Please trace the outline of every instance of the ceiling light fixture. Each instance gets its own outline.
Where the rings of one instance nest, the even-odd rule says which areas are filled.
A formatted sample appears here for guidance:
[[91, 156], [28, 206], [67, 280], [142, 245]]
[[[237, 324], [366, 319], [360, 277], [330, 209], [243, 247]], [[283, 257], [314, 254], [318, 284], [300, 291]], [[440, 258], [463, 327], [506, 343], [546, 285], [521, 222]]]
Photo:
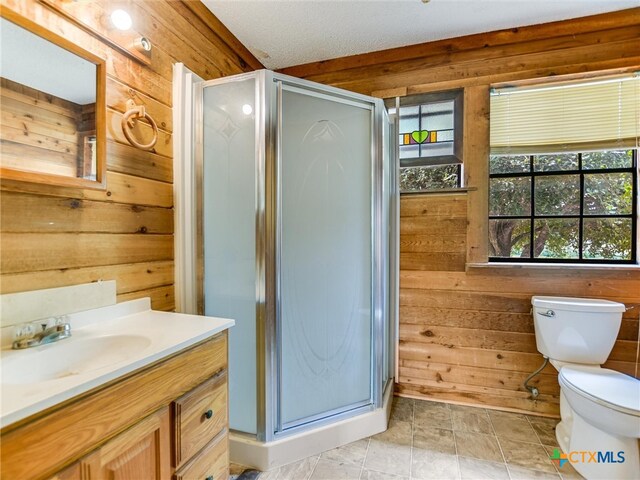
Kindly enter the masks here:
[[252, 106], [248, 104], [244, 104], [242, 107], [242, 110], [245, 115], [250, 115], [253, 111], [253, 110]]
[[132, 25], [132, 20], [130, 15], [125, 11], [121, 9], [117, 9], [112, 12], [110, 17], [113, 24], [118, 30], [124, 31], [130, 29]]

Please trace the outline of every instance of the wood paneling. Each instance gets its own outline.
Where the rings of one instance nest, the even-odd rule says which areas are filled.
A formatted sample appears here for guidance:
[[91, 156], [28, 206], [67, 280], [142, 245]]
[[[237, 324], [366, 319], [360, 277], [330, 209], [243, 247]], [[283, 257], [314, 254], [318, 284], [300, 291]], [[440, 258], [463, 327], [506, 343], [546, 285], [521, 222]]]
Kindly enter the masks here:
[[9, 192], [5, 192], [0, 207], [0, 225], [3, 232], [39, 233], [85, 232], [94, 233], [130, 233], [173, 234], [173, 213], [171, 209], [127, 204], [31, 195]]
[[422, 58], [439, 54], [454, 54], [458, 52], [473, 50], [484, 50], [488, 48], [528, 42], [535, 40], [552, 38], [557, 37], [576, 36], [588, 31], [604, 31], [620, 27], [637, 26], [640, 21], [640, 11], [636, 9], [612, 12], [607, 14], [580, 18], [570, 21], [562, 21], [477, 34], [410, 46], [316, 62], [287, 68], [282, 70], [291, 75], [302, 77], [308, 77], [363, 67], [374, 67], [386, 63]]
[[42, 172], [71, 177], [75, 177], [78, 172], [80, 158], [79, 151], [80, 137], [79, 133], [82, 116], [82, 106], [0, 77], [0, 103], [2, 107], [0, 126], [0, 151], [3, 167]]
[[640, 53], [637, 48], [637, 40], [640, 35], [640, 7], [623, 11], [543, 25], [512, 29], [417, 45], [283, 69], [285, 73], [333, 85], [363, 93], [396, 95], [399, 90], [406, 94], [473, 86], [524, 79], [611, 69], [635, 69], [640, 62]]
[[79, 233], [3, 233], [2, 252], [0, 267], [3, 273], [14, 273], [67, 268], [76, 268], [100, 265], [113, 265], [164, 260], [171, 260], [173, 256], [173, 236], [168, 235]]
[[[556, 370], [550, 365], [530, 383], [540, 390], [541, 396], [534, 401], [522, 386], [523, 380], [543, 362], [536, 348], [530, 300], [532, 295], [558, 295], [603, 298], [621, 302], [630, 306], [640, 302], [640, 271], [597, 270], [592, 268], [566, 269], [535, 267], [509, 268], [504, 266], [472, 268], [465, 272], [463, 259], [461, 271], [452, 266], [442, 271], [440, 262], [424, 264], [417, 261], [407, 266], [401, 263], [400, 288], [400, 356], [398, 393], [405, 395], [557, 416], [559, 400], [559, 389]], [[401, 198], [401, 224], [422, 222], [431, 224], [465, 216], [466, 197], [471, 200], [471, 192], [467, 195], [412, 195]], [[605, 366], [634, 376], [638, 363], [638, 308], [625, 312], [617, 342]], [[449, 237], [441, 238], [427, 235], [425, 240], [409, 242], [401, 231], [401, 256], [421, 251], [436, 258]], [[467, 240], [474, 234], [469, 228]], [[456, 233], [453, 243], [460, 237]]]
[[[463, 129], [464, 145], [463, 159], [464, 163], [464, 183], [468, 188], [467, 219], [487, 219], [489, 211], [488, 181], [489, 127], [489, 85], [481, 85], [465, 88], [464, 101], [464, 125]], [[487, 257], [488, 221], [473, 221], [468, 223], [467, 232], [467, 262], [483, 262]]]
[[[198, 1], [157, 2], [150, 0], [128, 0], [120, 3], [135, 19], [137, 32], [148, 37], [154, 44], [149, 66], [139, 62], [114, 49], [73, 22], [35, 0], [0, 0], [1, 5], [18, 13], [106, 60], [107, 150], [107, 190], [103, 191], [36, 185], [3, 179], [0, 197], [1, 213], [0, 292], [14, 292], [94, 281], [116, 279], [119, 302], [150, 295], [153, 308], [168, 310], [175, 308], [173, 285], [173, 244], [172, 83], [172, 64], [179, 61], [204, 79], [240, 73], [263, 67], [235, 37]], [[159, 138], [153, 152], [141, 151], [129, 145], [120, 129], [120, 120], [129, 98], [145, 108], [158, 124]], [[30, 134], [41, 135], [41, 125], [48, 125], [61, 107], [55, 102], [48, 102], [39, 110], [22, 102], [12, 92], [2, 104], [3, 134], [24, 136], [22, 129], [4, 123], [15, 120], [24, 111], [16, 112], [16, 106], [26, 105], [32, 118], [27, 118]], [[107, 0], [74, 4], [71, 14], [108, 38], [110, 34], [101, 18], [112, 7]], [[50, 152], [31, 151], [32, 158], [43, 165], [60, 162], [67, 153], [63, 143], [69, 139], [64, 125], [53, 126], [61, 137]], [[137, 122], [136, 135], [139, 140], [147, 141], [150, 128], [143, 122]], [[10, 148], [3, 146], [3, 154], [11, 155]]]
[[[475, 268], [468, 265], [487, 261], [489, 113], [489, 89], [493, 83], [531, 79], [546, 80], [561, 75], [589, 77], [600, 71], [619, 72], [639, 69], [640, 7], [607, 14], [474, 35], [285, 68], [284, 73], [384, 98], [427, 92], [464, 88], [464, 165], [466, 194], [408, 195], [401, 198], [400, 221], [400, 376], [396, 391], [402, 395], [551, 415], [558, 415], [558, 393], [557, 374], [551, 366], [532, 382], [542, 394], [534, 401], [522, 386], [523, 380], [543, 362], [536, 349], [530, 302], [531, 295], [558, 295], [607, 298], [631, 305], [640, 303], [640, 271], [592, 269], [564, 269], [529, 266], [521, 268]], [[637, 349], [640, 307], [625, 313], [617, 343], [606, 366], [634, 375], [638, 367]]]
[[87, 190], [73, 188], [39, 185], [11, 180], [2, 180], [1, 187], [3, 191], [8, 191], [69, 198], [82, 199], [138, 205], [143, 205], [170, 208], [173, 204], [173, 192], [171, 183], [153, 181], [149, 179], [111, 172], [107, 172], [107, 191]]
[[118, 302], [122, 302], [139, 298], [150, 297], [151, 301], [152, 309], [168, 311], [173, 310], [175, 305], [175, 299], [173, 286], [162, 286], [160, 287], [144, 290], [139, 290], [117, 296]]
[[95, 266], [80, 268], [64, 268], [55, 270], [37, 271], [32, 271], [14, 274], [6, 274], [3, 278], [5, 293], [12, 293], [30, 290], [35, 290], [86, 283], [95, 282], [105, 278], [117, 278], [117, 295], [164, 286], [172, 291], [172, 284], [174, 276], [174, 269], [173, 260], [162, 261], [102, 266]]
[[428, 205], [401, 199], [400, 254], [400, 270], [455, 271], [464, 271], [466, 258], [466, 230], [467, 226], [466, 215], [467, 204], [465, 195], [450, 195]]

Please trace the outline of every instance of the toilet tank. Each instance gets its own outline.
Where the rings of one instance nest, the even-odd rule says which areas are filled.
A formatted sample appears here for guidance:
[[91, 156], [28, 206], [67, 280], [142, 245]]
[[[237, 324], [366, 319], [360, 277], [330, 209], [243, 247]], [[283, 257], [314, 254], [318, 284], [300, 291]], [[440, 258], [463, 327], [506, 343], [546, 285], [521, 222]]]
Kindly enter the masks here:
[[606, 361], [612, 349], [618, 334], [625, 305], [615, 302], [604, 300], [562, 297], [534, 296], [531, 301], [533, 306], [533, 314], [537, 348], [539, 352], [551, 359], [571, 363], [600, 365]]

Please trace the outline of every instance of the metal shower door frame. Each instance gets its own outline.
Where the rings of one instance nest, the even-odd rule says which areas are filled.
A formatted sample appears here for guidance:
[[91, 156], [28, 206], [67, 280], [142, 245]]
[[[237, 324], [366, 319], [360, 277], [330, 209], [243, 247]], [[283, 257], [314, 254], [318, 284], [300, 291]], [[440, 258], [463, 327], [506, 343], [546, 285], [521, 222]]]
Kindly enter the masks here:
[[[384, 292], [389, 288], [384, 274], [388, 248], [384, 233], [385, 229], [382, 206], [384, 201], [383, 194], [383, 152], [382, 131], [384, 107], [381, 100], [285, 75], [267, 72], [265, 90], [270, 107], [268, 110], [271, 114], [267, 128], [272, 141], [266, 144], [272, 146], [267, 151], [268, 176], [267, 180], [270, 205], [273, 209], [267, 229], [271, 237], [269, 241], [275, 247], [274, 264], [266, 269], [272, 272], [274, 290], [268, 298], [267, 330], [268, 340], [265, 345], [273, 348], [267, 355], [272, 370], [266, 372], [266, 405], [271, 405], [271, 417], [265, 427], [264, 440], [268, 441], [342, 419], [349, 418], [382, 406], [383, 388], [382, 380], [383, 374], [384, 328], [387, 307]], [[290, 424], [283, 424], [280, 414], [281, 382], [281, 366], [279, 360], [281, 352], [281, 304], [279, 267], [280, 255], [280, 223], [281, 201], [280, 174], [282, 161], [281, 154], [282, 94], [283, 89], [367, 109], [371, 112], [371, 314], [371, 350], [370, 397], [365, 401], [318, 414]]]
[[[353, 417], [382, 406], [385, 385], [382, 384], [383, 366], [384, 336], [385, 321], [390, 321], [384, 292], [390, 288], [389, 280], [384, 275], [385, 270], [395, 275], [389, 268], [389, 243], [382, 211], [383, 202], [390, 202], [389, 191], [385, 199], [383, 185], [383, 168], [391, 168], [392, 161], [384, 165], [382, 132], [385, 108], [382, 100], [266, 70], [253, 72], [202, 82], [195, 87], [195, 144], [197, 224], [196, 248], [197, 254], [197, 301], [199, 313], [204, 313], [203, 165], [204, 153], [204, 131], [203, 112], [204, 88], [255, 78], [255, 118], [256, 204], [255, 214], [256, 266], [256, 324], [257, 440], [266, 442], [343, 419]], [[278, 237], [279, 209], [278, 169], [280, 150], [278, 126], [281, 119], [278, 91], [284, 85], [300, 89], [309, 94], [350, 104], [368, 105], [372, 112], [371, 119], [371, 186], [372, 198], [371, 221], [372, 286], [371, 295], [371, 397], [365, 404], [323, 413], [301, 425], [283, 430], [278, 417], [279, 393], [279, 315]]]

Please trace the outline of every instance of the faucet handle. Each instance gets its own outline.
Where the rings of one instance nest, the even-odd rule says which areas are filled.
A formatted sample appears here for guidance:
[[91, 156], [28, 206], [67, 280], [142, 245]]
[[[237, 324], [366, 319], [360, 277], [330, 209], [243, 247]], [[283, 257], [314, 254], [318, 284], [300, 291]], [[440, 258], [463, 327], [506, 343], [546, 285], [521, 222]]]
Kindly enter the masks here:
[[31, 323], [26, 323], [22, 324], [14, 326], [14, 331], [13, 340], [19, 340], [28, 338], [32, 338], [37, 332], [37, 328], [35, 324]]
[[70, 323], [69, 322], [69, 315], [62, 315], [54, 317], [53, 324], [55, 326], [66, 324]]

